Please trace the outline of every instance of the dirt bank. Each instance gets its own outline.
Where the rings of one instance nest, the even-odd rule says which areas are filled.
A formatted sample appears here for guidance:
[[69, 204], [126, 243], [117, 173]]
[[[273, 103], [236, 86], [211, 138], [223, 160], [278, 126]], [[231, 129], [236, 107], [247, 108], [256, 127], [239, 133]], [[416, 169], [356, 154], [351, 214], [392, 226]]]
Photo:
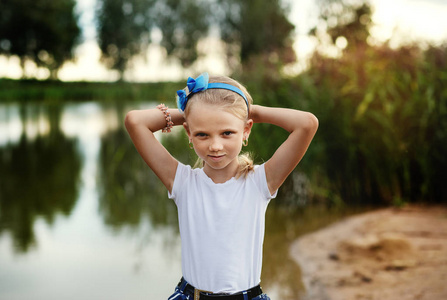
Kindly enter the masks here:
[[415, 299], [428, 300], [440, 300], [447, 299], [447, 207], [428, 207], [410, 206], [401, 209], [390, 208], [354, 216], [316, 232], [302, 237], [291, 246], [291, 255], [301, 267], [306, 293], [303, 299], [314, 300], [411, 300]]

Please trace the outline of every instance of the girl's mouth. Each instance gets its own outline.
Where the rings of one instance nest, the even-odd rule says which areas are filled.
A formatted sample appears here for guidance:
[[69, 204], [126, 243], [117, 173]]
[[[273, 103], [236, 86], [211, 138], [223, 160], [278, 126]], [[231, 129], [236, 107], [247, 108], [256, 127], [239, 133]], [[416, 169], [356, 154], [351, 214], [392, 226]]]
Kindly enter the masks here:
[[224, 156], [225, 155], [208, 155], [209, 158], [214, 161], [218, 161], [222, 159]]

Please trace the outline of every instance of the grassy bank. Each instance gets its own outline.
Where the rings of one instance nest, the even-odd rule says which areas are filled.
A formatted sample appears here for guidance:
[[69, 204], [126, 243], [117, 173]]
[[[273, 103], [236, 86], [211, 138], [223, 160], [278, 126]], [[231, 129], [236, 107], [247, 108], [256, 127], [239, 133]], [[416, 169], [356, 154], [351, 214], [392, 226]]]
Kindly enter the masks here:
[[0, 79], [0, 102], [13, 101], [79, 101], [98, 100], [102, 101], [109, 100], [140, 100], [173, 101], [176, 90], [182, 87], [182, 83], [169, 82], [155, 83], [101, 82], [72, 82], [50, 81], [28, 80], [22, 80]]

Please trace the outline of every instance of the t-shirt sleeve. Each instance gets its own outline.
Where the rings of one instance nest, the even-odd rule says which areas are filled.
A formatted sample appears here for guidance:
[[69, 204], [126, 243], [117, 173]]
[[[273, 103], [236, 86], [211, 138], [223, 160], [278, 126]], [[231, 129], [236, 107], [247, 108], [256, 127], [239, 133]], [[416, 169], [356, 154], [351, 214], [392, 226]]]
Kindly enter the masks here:
[[254, 175], [254, 179], [261, 192], [267, 200], [271, 200], [277, 196], [278, 190], [277, 190], [272, 194], [271, 195], [268, 187], [266, 175], [265, 170], [265, 162], [264, 164], [255, 166]]
[[178, 196], [180, 189], [181, 191], [182, 185], [186, 179], [189, 175], [191, 171], [191, 167], [183, 164], [180, 162], [178, 162], [178, 166], [177, 167], [173, 185], [172, 190], [170, 193], [168, 190], [168, 197], [176, 202], [177, 194]]

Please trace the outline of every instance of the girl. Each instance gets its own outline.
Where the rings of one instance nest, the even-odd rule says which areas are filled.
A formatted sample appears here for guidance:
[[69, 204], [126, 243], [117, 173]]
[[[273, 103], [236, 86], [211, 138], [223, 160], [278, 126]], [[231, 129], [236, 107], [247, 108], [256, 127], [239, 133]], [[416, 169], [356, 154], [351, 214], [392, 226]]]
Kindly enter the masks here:
[[[290, 109], [265, 107], [252, 104], [251, 96], [243, 86], [236, 81], [227, 77], [210, 77], [205, 73], [194, 79], [189, 77], [186, 89], [177, 91], [177, 103], [179, 110], [169, 109], [162, 104], [154, 109], [128, 112], [125, 119], [125, 125], [136, 148], [144, 160], [160, 179], [168, 190], [168, 195], [177, 204], [182, 248], [182, 268], [183, 276], [174, 293], [169, 299], [269, 299], [267, 295], [262, 293], [260, 286], [265, 213], [269, 200], [275, 197], [278, 189], [303, 157], [318, 127], [318, 120], [311, 113]], [[268, 123], [281, 127], [290, 133], [287, 139], [267, 162], [256, 167], [247, 155], [240, 155], [242, 146], [246, 145], [254, 123]], [[201, 168], [194, 169], [179, 162], [158, 142], [153, 133], [160, 130], [167, 133], [175, 125], [183, 125], [188, 136], [190, 145], [202, 161]]]

